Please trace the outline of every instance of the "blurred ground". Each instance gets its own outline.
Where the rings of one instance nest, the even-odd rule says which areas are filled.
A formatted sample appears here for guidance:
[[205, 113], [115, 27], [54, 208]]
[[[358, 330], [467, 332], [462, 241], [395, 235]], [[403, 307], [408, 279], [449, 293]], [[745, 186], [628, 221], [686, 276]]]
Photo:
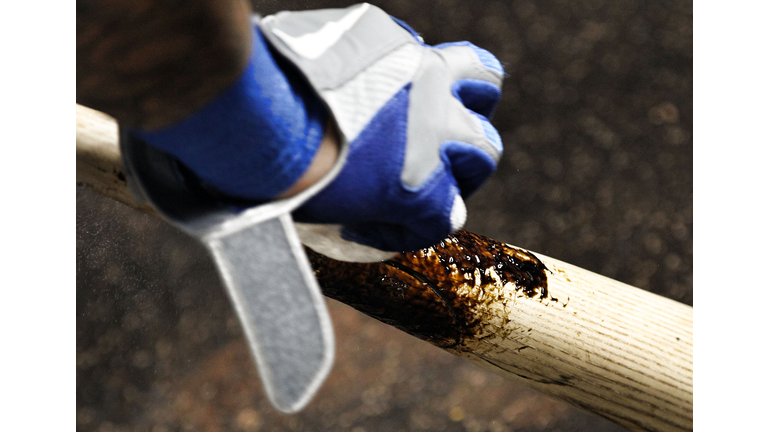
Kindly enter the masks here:
[[[429, 44], [467, 39], [497, 55], [508, 70], [503, 101], [494, 119], [507, 149], [495, 177], [469, 201], [469, 230], [536, 251], [692, 305], [692, 1], [653, 2], [627, 1], [372, 1], [415, 27]], [[442, 351], [335, 302], [329, 301], [337, 335], [337, 361], [328, 381], [306, 410], [295, 416], [276, 415], [264, 397], [238, 325], [216, 275], [203, 250], [184, 235], [151, 218], [78, 187], [77, 192], [77, 427], [79, 431], [411, 431], [621, 431], [620, 427], [565, 404], [500, 379]], [[260, 1], [258, 10], [267, 14], [278, 10], [348, 6], [350, 1]]]

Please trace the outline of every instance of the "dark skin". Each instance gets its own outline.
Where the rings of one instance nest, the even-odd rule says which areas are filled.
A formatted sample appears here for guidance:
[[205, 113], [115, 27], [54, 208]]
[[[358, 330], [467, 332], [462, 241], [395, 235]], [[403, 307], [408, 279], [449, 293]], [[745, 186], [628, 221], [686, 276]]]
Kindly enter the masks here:
[[159, 129], [185, 117], [203, 106], [238, 78], [247, 64], [251, 47], [250, 5], [244, 0], [77, 0], [77, 102], [109, 114], [127, 126], [148, 130]]
[[[251, 8], [246, 0], [77, 0], [77, 103], [102, 111], [114, 117], [123, 125], [136, 129], [155, 130], [173, 124], [200, 109], [238, 79], [247, 65], [252, 47]], [[318, 181], [331, 169], [338, 156], [338, 139], [334, 127], [329, 127], [308, 171], [290, 188], [276, 198], [292, 196]]]

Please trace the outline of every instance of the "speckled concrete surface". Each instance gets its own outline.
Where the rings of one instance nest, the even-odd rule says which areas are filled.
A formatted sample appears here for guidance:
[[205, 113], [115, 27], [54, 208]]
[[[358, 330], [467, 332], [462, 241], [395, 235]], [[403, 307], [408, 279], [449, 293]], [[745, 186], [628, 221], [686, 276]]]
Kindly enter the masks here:
[[[692, 305], [692, 2], [584, 1], [372, 1], [419, 30], [429, 44], [466, 39], [492, 51], [502, 60], [509, 75], [505, 81], [504, 98], [494, 121], [505, 143], [506, 152], [495, 177], [469, 203], [469, 230], [545, 254]], [[277, 415], [265, 400], [235, 317], [205, 252], [187, 237], [157, 221], [86, 190], [77, 190], [77, 429], [81, 431], [465, 431], [619, 431], [624, 429], [563, 403], [510, 383], [336, 302], [329, 302], [337, 334], [337, 361], [327, 383], [304, 412], [294, 416]], [[349, 1], [261, 1], [259, 9], [266, 14], [277, 10], [347, 6]]]

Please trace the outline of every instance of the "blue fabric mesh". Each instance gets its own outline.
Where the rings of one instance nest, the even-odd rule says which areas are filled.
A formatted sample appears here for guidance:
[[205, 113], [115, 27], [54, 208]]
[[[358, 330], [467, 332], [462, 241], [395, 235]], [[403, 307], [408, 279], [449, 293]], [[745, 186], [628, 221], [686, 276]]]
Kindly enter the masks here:
[[176, 157], [206, 183], [224, 193], [236, 197], [259, 201], [270, 200], [293, 185], [303, 174], [310, 164], [323, 137], [327, 114], [323, 103], [290, 65], [281, 65], [271, 53], [259, 30], [254, 30], [254, 46], [251, 60], [241, 77], [229, 88], [203, 108], [178, 123], [157, 131], [137, 131], [136, 135], [152, 145]]

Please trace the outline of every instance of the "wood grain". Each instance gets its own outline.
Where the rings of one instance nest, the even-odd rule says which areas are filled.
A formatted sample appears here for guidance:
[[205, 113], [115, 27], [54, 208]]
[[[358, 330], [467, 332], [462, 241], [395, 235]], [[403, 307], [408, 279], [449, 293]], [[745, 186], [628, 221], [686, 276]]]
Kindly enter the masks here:
[[[502, 376], [567, 401], [634, 430], [667, 431], [692, 430], [693, 394], [693, 308], [602, 276], [552, 258], [462, 231], [434, 247], [399, 256], [388, 262], [361, 264], [340, 262], [308, 251], [325, 294]], [[126, 204], [148, 211], [132, 202], [120, 164], [116, 128], [112, 119], [98, 112], [77, 106], [78, 182]]]
[[138, 204], [130, 193], [120, 158], [117, 124], [113, 118], [101, 112], [76, 104], [77, 130], [76, 134], [77, 146], [77, 167], [76, 182], [122, 203], [139, 209], [153, 215], [157, 214], [148, 204]]

